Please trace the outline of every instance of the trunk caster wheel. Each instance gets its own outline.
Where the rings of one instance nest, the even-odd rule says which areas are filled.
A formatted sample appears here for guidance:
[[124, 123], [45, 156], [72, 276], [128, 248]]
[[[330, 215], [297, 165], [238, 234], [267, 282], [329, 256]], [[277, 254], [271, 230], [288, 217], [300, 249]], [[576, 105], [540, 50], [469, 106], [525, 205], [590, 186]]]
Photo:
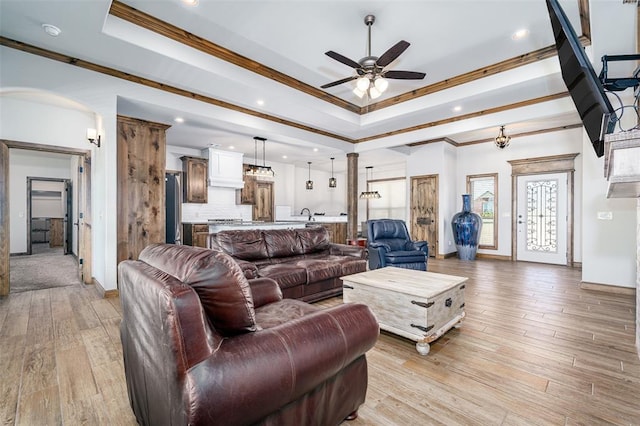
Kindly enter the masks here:
[[430, 347], [429, 343], [423, 342], [419, 342], [417, 343], [416, 344], [416, 349], [419, 354], [425, 356], [430, 352]]

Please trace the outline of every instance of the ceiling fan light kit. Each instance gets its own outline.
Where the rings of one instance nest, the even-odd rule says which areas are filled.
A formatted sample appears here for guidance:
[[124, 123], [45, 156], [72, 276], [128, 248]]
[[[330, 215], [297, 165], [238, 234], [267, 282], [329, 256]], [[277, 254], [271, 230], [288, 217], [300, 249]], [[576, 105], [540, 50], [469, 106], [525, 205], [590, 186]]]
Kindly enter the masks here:
[[364, 92], [368, 89], [370, 85], [370, 81], [368, 77], [364, 76], [359, 78], [356, 81], [356, 88], [361, 91]]
[[375, 88], [381, 92], [381, 93], [385, 91], [388, 87], [389, 83], [386, 79], [380, 76], [374, 80], [374, 84]]
[[387, 79], [420, 80], [424, 78], [426, 74], [421, 72], [390, 70], [384, 69], [390, 64], [398, 58], [411, 44], [402, 39], [379, 57], [371, 56], [371, 27], [375, 21], [375, 16], [370, 14], [364, 17], [364, 22], [368, 29], [368, 33], [367, 56], [361, 59], [357, 62], [333, 51], [328, 51], [325, 54], [335, 60], [353, 68], [356, 72], [356, 75], [332, 82], [320, 87], [324, 89], [339, 85], [350, 81], [357, 80], [353, 93], [361, 99], [366, 93], [370, 99], [375, 99], [382, 95], [387, 89], [389, 85]]

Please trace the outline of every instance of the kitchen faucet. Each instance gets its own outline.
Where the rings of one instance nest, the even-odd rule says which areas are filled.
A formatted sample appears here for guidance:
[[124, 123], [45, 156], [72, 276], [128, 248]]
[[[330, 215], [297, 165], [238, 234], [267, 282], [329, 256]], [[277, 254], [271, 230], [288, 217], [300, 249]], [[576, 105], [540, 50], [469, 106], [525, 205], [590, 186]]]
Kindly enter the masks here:
[[302, 215], [304, 212], [306, 210], [308, 214], [308, 218], [310, 221], [312, 216], [310, 210], [307, 208], [303, 208], [300, 213]]

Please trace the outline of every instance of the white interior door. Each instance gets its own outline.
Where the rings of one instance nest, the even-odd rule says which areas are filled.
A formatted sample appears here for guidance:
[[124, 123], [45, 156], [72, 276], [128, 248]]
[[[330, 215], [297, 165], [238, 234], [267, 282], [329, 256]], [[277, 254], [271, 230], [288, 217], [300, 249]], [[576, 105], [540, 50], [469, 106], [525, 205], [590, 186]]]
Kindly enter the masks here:
[[568, 186], [566, 173], [556, 173], [552, 174], [518, 176], [517, 181], [517, 260], [565, 265], [567, 264], [567, 196]]

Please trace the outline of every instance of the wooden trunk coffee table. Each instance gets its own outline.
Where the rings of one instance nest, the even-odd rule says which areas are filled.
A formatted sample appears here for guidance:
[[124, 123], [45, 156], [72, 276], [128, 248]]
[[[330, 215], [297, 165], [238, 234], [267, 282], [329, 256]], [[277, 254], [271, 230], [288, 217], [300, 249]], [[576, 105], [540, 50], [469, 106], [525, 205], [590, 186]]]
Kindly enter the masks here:
[[465, 316], [464, 307], [464, 290], [467, 277], [463, 277], [392, 267], [378, 269], [341, 277], [343, 281], [343, 299], [345, 303], [354, 302], [363, 303], [369, 306], [377, 317], [381, 329], [415, 341], [417, 351], [422, 355], [428, 354], [431, 343], [451, 328], [458, 325]]

